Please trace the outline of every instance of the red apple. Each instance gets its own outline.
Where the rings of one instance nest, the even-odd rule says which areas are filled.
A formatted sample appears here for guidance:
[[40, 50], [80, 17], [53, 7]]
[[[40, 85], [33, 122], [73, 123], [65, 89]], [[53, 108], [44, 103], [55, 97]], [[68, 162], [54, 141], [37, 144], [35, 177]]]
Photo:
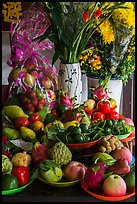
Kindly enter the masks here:
[[126, 193], [127, 187], [125, 182], [122, 177], [116, 174], [111, 174], [113, 175], [108, 176], [105, 180], [103, 184], [103, 189], [104, 193], [108, 196], [113, 196], [115, 197], [120, 196], [124, 196]]
[[72, 181], [84, 178], [85, 172], [86, 171], [86, 167], [84, 166], [85, 165], [77, 161], [72, 161], [66, 166], [65, 166], [64, 170], [64, 174], [65, 178], [69, 181]]
[[115, 160], [122, 159], [126, 159], [128, 161], [128, 165], [132, 160], [132, 154], [130, 150], [128, 148], [124, 146], [125, 147], [119, 147], [115, 149], [115, 150], [111, 152], [112, 156]]
[[20, 127], [25, 126], [26, 128], [29, 124], [29, 120], [25, 117], [21, 117], [17, 118], [15, 122], [15, 126], [17, 130], [20, 130]]
[[125, 119], [125, 124], [127, 124], [133, 126], [134, 126], [133, 120], [129, 118], [125, 118], [124, 121]]

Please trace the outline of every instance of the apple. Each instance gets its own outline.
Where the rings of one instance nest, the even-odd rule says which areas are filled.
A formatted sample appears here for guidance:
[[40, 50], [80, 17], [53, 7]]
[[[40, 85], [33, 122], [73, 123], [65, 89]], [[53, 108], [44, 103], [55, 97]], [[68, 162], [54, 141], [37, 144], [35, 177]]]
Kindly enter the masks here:
[[84, 103], [84, 107], [85, 105], [89, 110], [93, 110], [96, 105], [96, 104], [95, 100], [91, 99], [89, 99]]
[[75, 181], [73, 180], [83, 179], [87, 168], [84, 166], [85, 165], [77, 161], [72, 161], [66, 166], [65, 166], [64, 170], [64, 174], [65, 178], [69, 181]]
[[105, 180], [103, 184], [103, 190], [105, 194], [105, 195], [109, 196], [113, 196], [115, 197], [120, 196], [124, 196], [126, 193], [127, 187], [125, 182], [123, 178], [120, 176], [116, 174], [111, 174], [113, 175], [108, 176]]
[[23, 126], [27, 127], [29, 125], [29, 121], [28, 118], [24, 117], [18, 117], [15, 122], [15, 126], [17, 130], [21, 130], [19, 129]]
[[134, 126], [133, 120], [129, 118], [124, 118], [125, 122], [125, 124], [127, 124], [133, 126]]
[[112, 157], [116, 160], [121, 159], [126, 159], [128, 161], [128, 165], [132, 160], [132, 153], [131, 152], [127, 147], [123, 146], [124, 147], [119, 147], [115, 149], [115, 150], [111, 152]]

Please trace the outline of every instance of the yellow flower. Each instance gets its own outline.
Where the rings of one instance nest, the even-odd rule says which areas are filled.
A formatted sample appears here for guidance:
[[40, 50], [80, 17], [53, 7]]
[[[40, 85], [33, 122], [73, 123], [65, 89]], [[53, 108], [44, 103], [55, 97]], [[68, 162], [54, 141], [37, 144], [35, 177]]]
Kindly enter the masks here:
[[83, 60], [87, 60], [88, 59], [88, 55], [87, 54], [83, 56]]
[[91, 54], [93, 54], [93, 50], [89, 50], [89, 52], [88, 50], [89, 54], [93, 55]]
[[123, 25], [125, 27], [129, 28], [133, 26], [134, 28], [135, 26], [135, 14], [134, 7], [133, 3], [129, 2], [127, 2], [123, 5], [129, 8], [128, 9], [124, 8], [126, 9], [120, 8], [116, 9], [113, 14], [112, 17], [114, 21], [117, 25]]
[[95, 59], [92, 63], [93, 68], [97, 69], [97, 70], [101, 68], [101, 61], [96, 59], [96, 61]]
[[128, 55], [127, 59], [128, 57], [128, 60], [131, 60], [132, 56]]
[[81, 61], [80, 63], [81, 67], [84, 63], [84, 61]]
[[81, 56], [80, 54], [79, 60], [82, 60], [83, 58], [82, 54]]
[[106, 45], [108, 43], [109, 44], [115, 40], [113, 39], [115, 39], [113, 30], [112, 26], [109, 21], [107, 18], [99, 27], [99, 30], [98, 30], [101, 34], [102, 37]]
[[93, 55], [94, 58], [98, 58], [97, 57], [96, 53], [95, 55]]

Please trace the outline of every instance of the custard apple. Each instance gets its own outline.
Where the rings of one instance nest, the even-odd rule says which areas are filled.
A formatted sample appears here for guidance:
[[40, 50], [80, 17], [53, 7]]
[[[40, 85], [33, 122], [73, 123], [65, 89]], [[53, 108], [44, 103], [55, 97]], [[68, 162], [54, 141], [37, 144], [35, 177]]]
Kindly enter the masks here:
[[10, 160], [6, 155], [2, 154], [2, 173], [3, 175], [8, 174], [10, 174], [12, 170], [13, 165], [12, 164]]
[[51, 149], [49, 154], [50, 158], [56, 162], [57, 163], [61, 165], [67, 165], [72, 159], [72, 154], [68, 147], [62, 142], [57, 142]]

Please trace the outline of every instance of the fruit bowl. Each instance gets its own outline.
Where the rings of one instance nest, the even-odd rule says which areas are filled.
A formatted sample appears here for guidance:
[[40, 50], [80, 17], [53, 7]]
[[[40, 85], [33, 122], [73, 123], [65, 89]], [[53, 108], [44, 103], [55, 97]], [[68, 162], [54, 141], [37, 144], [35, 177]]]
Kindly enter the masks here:
[[100, 188], [98, 191], [97, 191], [89, 189], [81, 182], [81, 185], [84, 190], [89, 194], [92, 196], [93, 196], [98, 199], [108, 201], [120, 201], [128, 199], [136, 194], [134, 193], [136, 192], [131, 192], [133, 193], [129, 192], [125, 192], [127, 193], [123, 196], [113, 197], [115, 196], [106, 196]]
[[72, 144], [67, 144], [65, 145], [69, 147], [69, 149], [74, 150], [80, 150], [89, 148], [95, 145], [101, 138], [97, 138], [99, 139], [89, 142], [82, 143]]
[[2, 195], [13, 195], [20, 192], [30, 185], [33, 181], [32, 179], [30, 182], [25, 185], [21, 187], [19, 187], [15, 189], [2, 191]]
[[39, 177], [38, 178], [39, 180], [48, 185], [58, 187], [67, 187], [72, 186], [80, 182], [80, 180], [70, 181], [62, 180], [58, 182], [48, 182], [45, 180]]

